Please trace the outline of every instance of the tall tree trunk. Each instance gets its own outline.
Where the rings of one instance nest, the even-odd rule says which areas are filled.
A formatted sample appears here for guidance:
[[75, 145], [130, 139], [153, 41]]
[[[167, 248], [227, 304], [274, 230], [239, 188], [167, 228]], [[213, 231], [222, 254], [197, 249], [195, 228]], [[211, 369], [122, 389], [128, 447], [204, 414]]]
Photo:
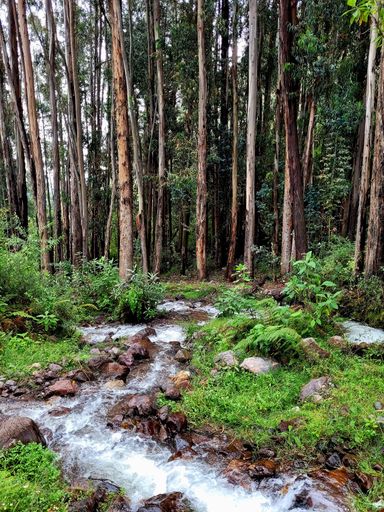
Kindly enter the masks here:
[[26, 16], [26, 9], [25, 0], [19, 0], [17, 4], [18, 22], [20, 35], [21, 53], [24, 65], [29, 125], [31, 142], [31, 151], [36, 173], [37, 199], [37, 214], [39, 235], [41, 246], [41, 259], [42, 267], [45, 271], [49, 269], [48, 237], [46, 211], [45, 181], [37, 114], [34, 78]]
[[59, 262], [61, 258], [61, 238], [62, 232], [61, 209], [60, 184], [60, 162], [59, 149], [58, 126], [57, 108], [56, 87], [55, 67], [56, 51], [56, 30], [51, 0], [46, 0], [46, 12], [49, 40], [48, 63], [49, 92], [51, 116], [52, 142], [52, 158], [53, 180], [54, 210], [54, 229], [53, 234], [56, 242], [54, 248], [54, 259], [55, 263]]
[[359, 194], [359, 203], [357, 215], [356, 226], [355, 252], [354, 261], [356, 274], [362, 268], [363, 260], [364, 237], [365, 229], [366, 210], [370, 179], [372, 126], [372, 117], [374, 109], [375, 97], [375, 65], [377, 46], [377, 23], [375, 17], [371, 15], [370, 26], [370, 41], [367, 72], [366, 87], [365, 121], [362, 166]]
[[109, 258], [110, 245], [112, 229], [112, 225], [113, 213], [116, 197], [116, 166], [114, 148], [113, 110], [113, 97], [112, 102], [110, 119], [109, 136], [110, 168], [111, 166], [111, 182], [112, 180], [110, 203], [105, 232], [104, 257]]
[[122, 54], [123, 68], [125, 77], [128, 103], [128, 112], [132, 135], [133, 149], [133, 157], [138, 193], [138, 213], [136, 219], [137, 228], [140, 236], [143, 272], [148, 272], [149, 266], [147, 248], [146, 230], [145, 207], [143, 179], [143, 165], [137, 114], [132, 75], [132, 69], [127, 57], [124, 45], [124, 38], [121, 11], [121, 6], [119, 1], [114, 0], [114, 8], [118, 22], [118, 30], [119, 42]]
[[157, 82], [157, 94], [159, 122], [158, 145], [158, 181], [159, 179], [157, 210], [155, 237], [155, 245], [154, 268], [154, 273], [160, 273], [161, 267], [163, 233], [164, 211], [164, 193], [166, 178], [165, 145], [165, 117], [164, 94], [164, 81], [163, 68], [162, 45], [160, 38], [160, 0], [153, 0], [154, 32], [156, 52]]
[[76, 35], [75, 34], [75, 9], [76, 7], [75, 0], [64, 0], [64, 4], [66, 13], [68, 34], [68, 39], [70, 50], [69, 61], [66, 63], [71, 70], [70, 74], [72, 83], [72, 91], [74, 106], [74, 113], [76, 152], [77, 173], [79, 188], [79, 200], [81, 220], [82, 238], [82, 257], [88, 259], [88, 206], [84, 163], [83, 146], [83, 133], [81, 115], [81, 104], [77, 64], [78, 60]]
[[206, 60], [205, 51], [205, 29], [204, 24], [205, 10], [205, 4], [204, 0], [197, 0], [197, 24], [198, 46], [199, 76], [199, 96], [198, 119], [198, 163], [197, 186], [196, 213], [196, 261], [199, 279], [204, 280], [207, 276], [206, 248], [207, 240], [207, 229], [206, 225], [207, 221], [207, 157], [207, 86]]
[[116, 125], [118, 163], [119, 203], [120, 242], [119, 255], [119, 274], [122, 279], [127, 279], [130, 270], [133, 269], [133, 208], [132, 177], [130, 165], [128, 142], [128, 121], [127, 102], [128, 98], [127, 91], [127, 87], [124, 74], [123, 53], [123, 41], [121, 37], [121, 20], [119, 16], [120, 10], [120, 0], [109, 0], [111, 30], [112, 34], [112, 58], [114, 101]]
[[245, 230], [244, 257], [244, 261], [251, 276], [253, 276], [253, 255], [252, 248], [254, 244], [255, 228], [255, 219], [256, 215], [255, 208], [255, 190], [256, 138], [257, 104], [257, 88], [258, 78], [257, 61], [258, 57], [257, 28], [257, 0], [249, 0], [249, 59], [248, 82], [248, 101], [247, 124], [247, 146], [246, 169], [246, 207]]
[[[20, 79], [18, 58], [17, 35], [17, 18], [14, 0], [8, 0], [8, 16], [9, 34], [10, 56], [10, 65], [12, 76], [13, 85], [18, 104], [18, 109], [22, 115], [22, 104]], [[21, 224], [26, 232], [28, 229], [28, 205], [25, 160], [22, 139], [16, 124], [15, 137], [18, 170], [17, 177], [17, 186], [20, 217]]]
[[293, 58], [292, 53], [294, 36], [293, 27], [297, 24], [296, 16], [297, 0], [281, 0], [279, 11], [279, 31], [282, 78], [281, 83], [282, 101], [284, 112], [286, 151], [286, 172], [284, 204], [286, 209], [290, 208], [290, 216], [288, 211], [283, 221], [283, 239], [282, 256], [282, 273], [287, 272], [289, 253], [287, 245], [291, 240], [294, 249], [291, 253], [294, 259], [301, 259], [307, 251], [307, 243], [304, 210], [303, 178], [300, 160], [297, 126], [297, 108], [296, 104], [297, 88], [292, 75]]
[[226, 279], [231, 281], [236, 252], [238, 213], [238, 139], [238, 128], [239, 123], [238, 116], [238, 95], [237, 72], [238, 45], [237, 24], [237, 0], [234, 0], [233, 9], [233, 36], [232, 59], [232, 113], [233, 117], [232, 122], [232, 188], [231, 215], [231, 228], [226, 273]]
[[384, 262], [384, 52], [381, 48], [380, 73], [378, 84], [378, 91], [376, 111], [376, 119], [374, 152], [371, 185], [370, 200], [370, 207], [364, 271], [366, 275], [377, 273]]

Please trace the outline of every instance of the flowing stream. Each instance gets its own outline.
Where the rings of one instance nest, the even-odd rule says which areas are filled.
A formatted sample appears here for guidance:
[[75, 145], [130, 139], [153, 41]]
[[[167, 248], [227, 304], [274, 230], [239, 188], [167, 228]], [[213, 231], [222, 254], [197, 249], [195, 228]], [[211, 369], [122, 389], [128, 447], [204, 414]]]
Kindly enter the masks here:
[[[345, 509], [308, 477], [287, 476], [265, 480], [251, 491], [230, 484], [220, 474], [219, 468], [213, 466], [201, 459], [167, 461], [172, 454], [168, 448], [153, 440], [122, 429], [116, 431], [107, 427], [106, 414], [113, 404], [129, 393], [150, 391], [170, 375], [174, 374], [180, 369], [168, 350], [170, 341], [185, 342], [185, 333], [177, 323], [156, 326], [156, 336], [151, 336], [151, 340], [158, 346], [159, 350], [150, 363], [145, 373], [135, 372], [128, 376], [126, 386], [120, 389], [108, 389], [104, 382], [84, 383], [75, 398], [59, 398], [41, 402], [7, 400], [1, 404], [2, 411], [9, 414], [13, 413], [31, 417], [44, 429], [49, 429], [48, 441], [51, 448], [59, 453], [65, 473], [69, 477], [82, 477], [98, 479], [108, 479], [124, 489], [132, 501], [133, 512], [137, 510], [144, 500], [157, 494], [180, 491], [190, 500], [196, 512], [279, 512], [304, 510], [295, 504], [295, 497], [305, 489], [311, 488], [312, 510], [321, 511], [340, 511]], [[103, 325], [83, 329], [95, 345], [109, 336], [115, 339], [133, 334], [146, 326], [118, 325]], [[166, 311], [176, 311], [187, 316], [191, 314], [189, 306], [178, 302], [165, 304]], [[54, 412], [64, 407], [69, 409], [65, 415], [56, 416]], [[214, 309], [201, 306], [200, 310], [214, 316]]]

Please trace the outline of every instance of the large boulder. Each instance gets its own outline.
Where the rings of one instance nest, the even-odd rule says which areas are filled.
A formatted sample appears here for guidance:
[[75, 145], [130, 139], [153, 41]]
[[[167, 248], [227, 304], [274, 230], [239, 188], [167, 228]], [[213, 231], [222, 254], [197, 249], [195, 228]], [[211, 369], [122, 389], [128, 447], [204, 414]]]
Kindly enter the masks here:
[[264, 358], [258, 357], [251, 357], [244, 359], [240, 366], [241, 368], [254, 374], [255, 375], [259, 375], [270, 371], [278, 367], [278, 363], [272, 360]]
[[31, 419], [27, 417], [22, 417], [16, 416], [8, 417], [2, 416], [0, 419], [0, 449], [7, 449], [13, 446], [19, 442], [23, 444], [34, 443], [38, 443], [44, 446], [47, 444], [44, 437], [40, 431], [38, 425]]
[[105, 363], [101, 368], [101, 371], [105, 376], [119, 379], [120, 378], [124, 378], [129, 373], [129, 369], [127, 366], [120, 364], [116, 362], [107, 362], [109, 363]]
[[117, 417], [132, 417], [139, 416], [144, 417], [152, 415], [156, 412], [155, 402], [155, 398], [151, 395], [139, 394], [134, 394], [127, 396], [112, 407], [108, 414], [108, 418], [112, 420]]
[[320, 401], [325, 395], [328, 391], [331, 385], [330, 377], [326, 376], [323, 376], [312, 380], [302, 387], [300, 394], [300, 400], [303, 401], [311, 400], [312, 401]]
[[153, 497], [145, 501], [143, 506], [139, 508], [138, 512], [194, 512], [190, 504], [180, 491], [167, 494], [161, 494]]
[[48, 387], [47, 390], [46, 397], [55, 396], [72, 396], [77, 393], [79, 388], [78, 385], [75, 381], [68, 379], [60, 379]]

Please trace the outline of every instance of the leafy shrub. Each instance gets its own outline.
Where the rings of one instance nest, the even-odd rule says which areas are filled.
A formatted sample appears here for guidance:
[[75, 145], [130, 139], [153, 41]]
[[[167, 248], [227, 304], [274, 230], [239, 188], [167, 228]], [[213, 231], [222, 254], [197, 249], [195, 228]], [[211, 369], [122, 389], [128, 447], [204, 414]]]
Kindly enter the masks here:
[[312, 315], [310, 322], [311, 327], [322, 326], [327, 323], [338, 308], [341, 292], [335, 291], [336, 287], [335, 283], [331, 281], [324, 281], [321, 274], [321, 264], [319, 260], [313, 256], [312, 252], [308, 252], [303, 260], [299, 260], [293, 263], [293, 273], [284, 290], [286, 297], [292, 302], [298, 303], [304, 306]]
[[319, 256], [321, 260], [321, 266], [320, 271], [324, 280], [332, 280], [340, 286], [344, 286], [349, 284], [353, 278], [354, 258], [354, 244], [346, 238], [334, 236], [329, 242], [320, 247]]
[[157, 312], [156, 307], [162, 299], [164, 295], [164, 289], [158, 279], [157, 275], [148, 273], [147, 274], [133, 270], [126, 282], [118, 284], [113, 291], [113, 296], [116, 302], [116, 317], [124, 321], [130, 321], [139, 322], [153, 318]]
[[341, 307], [343, 315], [352, 317], [354, 319], [368, 324], [374, 326], [384, 328], [384, 282], [379, 276], [373, 276], [366, 278], [361, 276], [356, 285], [344, 293], [343, 301]]
[[215, 305], [220, 312], [220, 316], [227, 317], [234, 316], [240, 314], [248, 313], [252, 313], [255, 307], [257, 301], [253, 298], [245, 295], [241, 292], [239, 288], [235, 288], [231, 289], [227, 289], [220, 295], [215, 303]]
[[254, 351], [265, 356], [271, 356], [281, 360], [288, 360], [300, 355], [299, 343], [302, 337], [292, 328], [279, 325], [272, 325], [256, 324], [250, 331], [247, 337], [237, 344], [236, 349], [243, 352]]
[[57, 458], [54, 453], [37, 444], [18, 445], [6, 452], [0, 452], [0, 477], [1, 481], [0, 492], [0, 512], [14, 512], [37, 511], [43, 512], [54, 511], [65, 511], [66, 492], [57, 463]]

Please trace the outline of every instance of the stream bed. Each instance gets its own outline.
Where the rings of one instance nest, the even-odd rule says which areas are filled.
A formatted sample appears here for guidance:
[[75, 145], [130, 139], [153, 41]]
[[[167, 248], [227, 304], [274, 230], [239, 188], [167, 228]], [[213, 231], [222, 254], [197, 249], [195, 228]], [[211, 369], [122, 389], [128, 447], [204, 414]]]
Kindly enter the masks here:
[[[123, 388], [109, 389], [104, 381], [84, 383], [75, 397], [52, 398], [46, 401], [28, 401], [5, 399], [0, 402], [0, 408], [3, 413], [23, 415], [34, 419], [46, 435], [50, 448], [59, 453], [66, 478], [70, 480], [78, 478], [106, 479], [123, 488], [130, 500], [134, 512], [141, 506], [144, 500], [161, 493], [180, 491], [188, 498], [196, 512], [276, 512], [310, 510], [335, 512], [347, 509], [318, 482], [305, 475], [286, 475], [262, 480], [249, 489], [230, 484], [221, 474], [222, 469], [211, 464], [202, 456], [190, 460], [180, 459], [169, 461], [172, 452], [167, 446], [128, 430], [108, 428], [106, 416], [109, 409], [127, 394], [151, 392], [167, 378], [180, 370], [180, 366], [171, 355], [169, 344], [173, 342], [185, 342], [185, 332], [179, 324], [166, 321], [155, 325], [156, 335], [150, 336], [151, 341], [156, 344], [157, 351], [143, 371], [132, 371]], [[146, 325], [114, 325], [90, 326], [82, 330], [91, 344], [96, 345], [108, 337], [112, 340], [133, 335]], [[188, 317], [195, 311], [212, 316], [216, 314], [215, 308], [196, 305], [192, 307], [176, 302], [165, 304], [166, 312], [177, 312]], [[297, 496], [309, 490], [311, 494], [311, 507], [301, 505]], [[56, 415], [57, 411], [67, 409], [65, 415]]]

